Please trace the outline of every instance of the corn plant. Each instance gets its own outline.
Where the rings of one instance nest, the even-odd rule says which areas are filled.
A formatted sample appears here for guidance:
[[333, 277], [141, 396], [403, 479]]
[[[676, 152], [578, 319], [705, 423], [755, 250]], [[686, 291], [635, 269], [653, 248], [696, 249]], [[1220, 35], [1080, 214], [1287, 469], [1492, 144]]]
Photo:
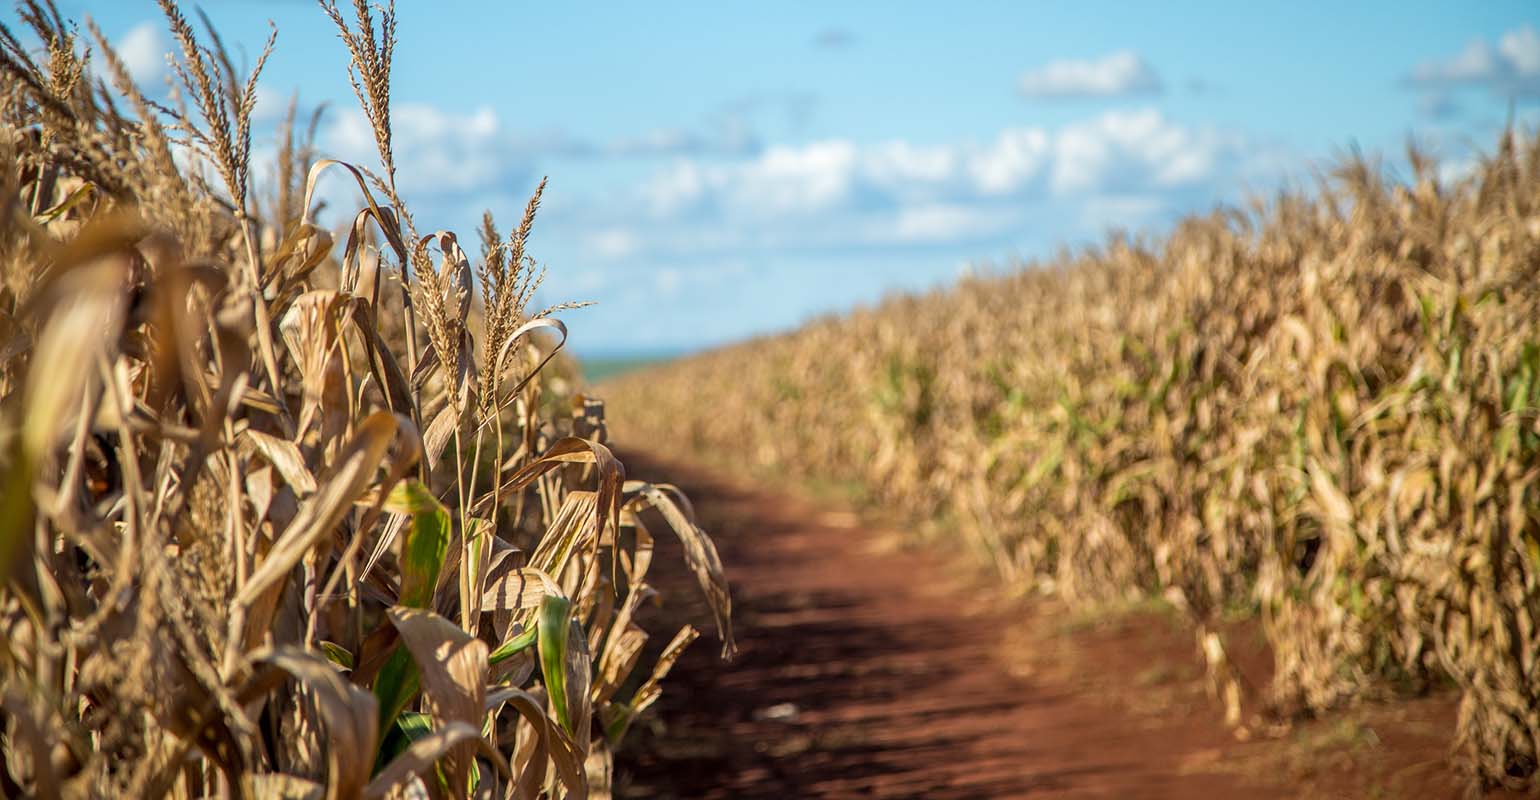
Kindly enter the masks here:
[[[195, 27], [170, 0], [160, 4], [176, 45], [174, 108], [147, 98], [93, 25], [84, 37], [46, 0], [23, 0], [18, 31], [0, 24], [0, 612], [0, 795], [23, 796], [471, 797], [608, 796], [612, 750], [659, 695], [661, 679], [698, 632], [687, 625], [644, 667], [643, 605], [657, 593], [646, 583], [659, 524], [676, 534], [708, 600], [726, 656], [733, 651], [728, 589], [716, 551], [675, 488], [631, 479], [608, 447], [602, 401], [576, 394], [563, 354], [565, 304], [537, 311], [531, 304], [544, 273], [525, 251], [543, 183], [509, 232], [484, 217], [476, 266], [453, 231], [420, 232], [396, 184], [388, 101], [397, 27], [393, 7], [320, 5], [352, 56], [351, 79], [379, 147], [376, 167], [322, 159], [291, 104], [270, 199], [253, 193], [251, 146], [257, 80], [275, 42], [242, 72], [206, 19]], [[364, 202], [336, 236], [317, 222], [317, 186], [324, 178], [353, 184]]]

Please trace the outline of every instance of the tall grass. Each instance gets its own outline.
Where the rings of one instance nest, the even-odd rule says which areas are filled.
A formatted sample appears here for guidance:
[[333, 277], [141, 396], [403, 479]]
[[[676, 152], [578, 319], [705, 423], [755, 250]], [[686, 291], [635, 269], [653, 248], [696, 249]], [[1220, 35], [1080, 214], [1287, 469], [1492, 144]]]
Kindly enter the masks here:
[[1360, 698], [1452, 681], [1462, 694], [1456, 739], [1464, 762], [1483, 783], [1534, 788], [1540, 743], [1540, 190], [1540, 138], [1506, 134], [1473, 175], [1449, 182], [1417, 151], [1403, 183], [1360, 157], [1342, 160], [1311, 194], [1285, 194], [1250, 207], [1187, 220], [1162, 242], [1113, 239], [1100, 249], [924, 296], [896, 298], [877, 308], [620, 378], [608, 385], [623, 435], [649, 444], [735, 454], [754, 467], [860, 482], [874, 499], [916, 517], [952, 519], [959, 537], [994, 561], [1005, 580], [1082, 603], [1163, 593], [1190, 611], [1233, 719], [1241, 690], [1215, 623], [1236, 611], [1259, 615], [1276, 661], [1270, 687], [1258, 687], [1274, 714], [1316, 712]]
[[[0, 26], [0, 527], [0, 794], [11, 797], [375, 797], [416, 791], [455, 797], [607, 796], [612, 749], [659, 694], [659, 682], [697, 631], [680, 629], [653, 666], [639, 664], [648, 633], [637, 623], [659, 522], [676, 533], [713, 611], [725, 654], [732, 651], [728, 589], [714, 548], [674, 489], [630, 479], [607, 447], [602, 402], [571, 393], [572, 379], [549, 379], [567, 332], [553, 309], [530, 306], [543, 274], [525, 251], [541, 190], [506, 234], [488, 214], [480, 226], [481, 256], [473, 260], [451, 231], [420, 232], [396, 186], [388, 100], [397, 27], [393, 7], [321, 5], [352, 56], [351, 79], [379, 147], [377, 168], [322, 159], [290, 106], [271, 198], [255, 197], [251, 147], [257, 80], [273, 43], [243, 72], [209, 25], [193, 26], [171, 0], [160, 3], [178, 50], [172, 107], [147, 97], [93, 25], [86, 41], [47, 0], [24, 0], [18, 9], [24, 30]], [[366, 204], [350, 217], [343, 246], [314, 221], [318, 180], [353, 183]]]

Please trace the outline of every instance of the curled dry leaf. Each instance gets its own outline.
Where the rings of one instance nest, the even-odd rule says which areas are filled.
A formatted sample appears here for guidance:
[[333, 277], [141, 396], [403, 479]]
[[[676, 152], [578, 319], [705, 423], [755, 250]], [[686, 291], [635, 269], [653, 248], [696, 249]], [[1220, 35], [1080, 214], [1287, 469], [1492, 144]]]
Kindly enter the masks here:
[[[328, 800], [359, 797], [369, 782], [376, 742], [378, 707], [371, 693], [349, 683], [330, 662], [312, 653], [289, 645], [272, 650], [254, 653], [251, 660], [254, 664], [287, 673], [307, 689], [321, 715], [326, 734], [325, 740], [328, 774], [325, 796]], [[259, 686], [270, 679], [258, 674], [251, 683]]]
[[287, 484], [301, 497], [314, 493], [317, 488], [316, 482], [305, 463], [305, 460], [298, 447], [292, 442], [256, 430], [248, 429], [244, 434], [279, 473]]
[[500, 500], [527, 486], [542, 475], [566, 464], [593, 464], [597, 473], [597, 504], [595, 510], [595, 530], [601, 537], [607, 525], [618, 526], [621, 488], [625, 481], [625, 468], [608, 448], [598, 442], [568, 436], [558, 441], [539, 457], [515, 471], [500, 483], [496, 498]]
[[328, 418], [323, 421], [322, 436], [333, 436], [345, 422], [349, 403], [344, 385], [341, 321], [353, 299], [334, 291], [313, 290], [302, 295], [290, 306], [281, 323], [280, 329], [290, 354], [300, 373], [304, 399], [298, 428], [303, 433], [318, 413], [326, 412]]
[[249, 606], [264, 592], [284, 578], [300, 559], [322, 536], [330, 533], [371, 480], [397, 430], [397, 420], [389, 412], [376, 412], [360, 423], [354, 436], [339, 455], [336, 464], [316, 494], [302, 505], [299, 513], [286, 529], [235, 599], [237, 603]]
[[639, 481], [628, 481], [625, 485], [628, 507], [647, 506], [658, 510], [681, 541], [689, 565], [713, 613], [723, 658], [730, 658], [737, 652], [731, 625], [731, 603], [730, 590], [720, 558], [713, 542], [695, 523], [688, 502], [676, 488], [668, 485], [657, 486]]

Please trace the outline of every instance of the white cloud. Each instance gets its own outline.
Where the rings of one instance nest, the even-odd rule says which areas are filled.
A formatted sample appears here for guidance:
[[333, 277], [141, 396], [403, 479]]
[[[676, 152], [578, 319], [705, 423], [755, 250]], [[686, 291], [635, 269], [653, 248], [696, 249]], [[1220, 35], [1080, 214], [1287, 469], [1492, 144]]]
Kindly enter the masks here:
[[979, 152], [969, 161], [968, 170], [974, 185], [984, 194], [1001, 194], [1013, 191], [1040, 174], [1050, 155], [1050, 135], [1042, 129], [1018, 129], [1003, 131], [993, 145]]
[[1174, 122], [1155, 109], [1110, 112], [1059, 128], [1031, 127], [1006, 129], [990, 140], [919, 144], [905, 139], [865, 144], [841, 138], [773, 148], [753, 158], [730, 161], [679, 159], [650, 178], [637, 194], [641, 207], [636, 215], [649, 217], [653, 224], [626, 243], [640, 253], [715, 254], [738, 248], [810, 248], [981, 241], [1019, 229], [1042, 208], [1074, 225], [1115, 216], [1127, 223], [1158, 218], [1160, 211], [1234, 196], [1244, 180], [1270, 180], [1282, 160], [1270, 149], [1235, 133]]
[[1412, 76], [1413, 82], [1443, 84], [1465, 82], [1479, 82], [1490, 78], [1499, 68], [1496, 54], [1489, 44], [1480, 40], [1473, 40], [1459, 54], [1449, 60], [1424, 62], [1413, 69]]
[[1453, 58], [1426, 61], [1414, 67], [1407, 80], [1413, 85], [1431, 89], [1459, 86], [1484, 86], [1497, 93], [1507, 95], [1540, 95], [1540, 32], [1527, 24], [1502, 34], [1494, 45], [1484, 40], [1472, 40]]
[[171, 48], [162, 24], [152, 21], [147, 21], [137, 25], [124, 34], [114, 48], [135, 82], [148, 88], [162, 80], [168, 70], [166, 57]]
[[749, 210], [759, 214], [799, 214], [885, 196], [884, 205], [907, 197], [998, 196], [1032, 189], [1039, 177], [1047, 176], [1050, 188], [1057, 194], [1094, 191], [1132, 184], [1162, 189], [1211, 180], [1223, 162], [1243, 158], [1248, 145], [1241, 137], [1175, 123], [1153, 108], [1136, 111], [1114, 111], [1055, 130], [1038, 127], [1007, 129], [983, 146], [970, 142], [923, 146], [900, 140], [864, 145], [841, 139], [772, 148], [755, 159], [723, 164], [680, 159], [652, 179], [644, 193], [657, 215], [668, 216], [688, 207], [712, 206], [728, 210]]
[[1499, 40], [1498, 50], [1501, 56], [1518, 75], [1529, 77], [1540, 76], [1540, 34], [1527, 24], [1517, 29], [1505, 33]]
[[1160, 79], [1151, 66], [1133, 51], [1120, 51], [1096, 60], [1059, 60], [1027, 72], [1019, 79], [1018, 88], [1025, 96], [1035, 98], [1063, 98], [1110, 97], [1159, 92], [1162, 87]]
[[772, 213], [792, 213], [817, 210], [831, 206], [847, 198], [852, 187], [851, 172], [857, 153], [855, 146], [848, 141], [832, 140], [801, 147], [772, 147], [740, 173], [736, 182], [730, 188], [730, 202], [741, 208]]
[[863, 158], [863, 169], [874, 182], [900, 186], [913, 183], [928, 184], [947, 180], [955, 174], [959, 159], [955, 148], [942, 146], [932, 147], [917, 146], [901, 140], [880, 144], [874, 147]]
[[1019, 222], [1016, 214], [1008, 210], [983, 209], [968, 205], [929, 204], [900, 209], [890, 224], [882, 224], [871, 236], [874, 243], [926, 243], [949, 242], [970, 237], [995, 234]]
[[1169, 188], [1198, 183], [1213, 177], [1219, 160], [1244, 149], [1244, 143], [1234, 141], [1211, 129], [1194, 129], [1171, 123], [1153, 108], [1135, 112], [1111, 112], [1088, 122], [1067, 126], [1056, 136], [1052, 180], [1054, 190], [1061, 194], [1102, 190], [1119, 190], [1131, 187]]
[[642, 191], [655, 216], [670, 216], [701, 207], [705, 203], [739, 212], [766, 215], [805, 213], [834, 205], [845, 199], [851, 189], [856, 150], [854, 145], [845, 140], [829, 140], [800, 147], [780, 146], [771, 148], [750, 161], [722, 164], [680, 159], [648, 182]]

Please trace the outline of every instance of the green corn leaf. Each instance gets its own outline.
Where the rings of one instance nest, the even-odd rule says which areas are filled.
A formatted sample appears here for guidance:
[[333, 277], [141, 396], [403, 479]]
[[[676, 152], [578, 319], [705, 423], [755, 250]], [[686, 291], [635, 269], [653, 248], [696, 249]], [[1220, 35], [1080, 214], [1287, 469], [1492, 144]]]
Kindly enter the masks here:
[[323, 640], [318, 643], [327, 659], [337, 666], [350, 670], [354, 668], [355, 662], [352, 653], [340, 645], [330, 641]]
[[[379, 764], [388, 764], [407, 751], [413, 743], [423, 739], [433, 733], [433, 720], [430, 715], [419, 712], [404, 712], [399, 715], [391, 732], [381, 747]], [[434, 775], [439, 785], [440, 792], [448, 796], [449, 786], [441, 766], [435, 766]], [[479, 783], [479, 770], [473, 762], [471, 769], [471, 787], [473, 791]]]
[[570, 600], [554, 595], [547, 595], [542, 599], [537, 618], [538, 646], [540, 665], [551, 703], [559, 723], [570, 735], [574, 730], [566, 689], [566, 666], [569, 628]]
[[527, 649], [537, 642], [538, 628], [531, 628], [520, 633], [489, 654], [489, 664], [497, 664]]
[[380, 704], [381, 711], [380, 722], [381, 740], [420, 689], [420, 676], [409, 651], [398, 645], [381, 669], [373, 684], [373, 691]]
[[[413, 516], [402, 545], [400, 562], [401, 578], [400, 605], [415, 608], [431, 608], [438, 578], [446, 557], [450, 532], [450, 518], [447, 511], [424, 485], [416, 481], [408, 481], [397, 485], [385, 503], [386, 510]], [[420, 690], [420, 675], [409, 651], [398, 644], [376, 677], [373, 688], [381, 708], [380, 727], [382, 741], [398, 717]]]
[[402, 575], [399, 605], [415, 608], [429, 608], [446, 555], [450, 534], [450, 518], [447, 511], [424, 485], [416, 481], [408, 481], [397, 485], [387, 500], [385, 507], [389, 511], [411, 515], [413, 519], [402, 546], [400, 565]]
[[432, 732], [432, 718], [427, 714], [416, 712], [404, 712], [399, 714], [389, 733], [381, 744], [380, 759], [381, 763], [389, 763], [407, 749], [411, 744]]

